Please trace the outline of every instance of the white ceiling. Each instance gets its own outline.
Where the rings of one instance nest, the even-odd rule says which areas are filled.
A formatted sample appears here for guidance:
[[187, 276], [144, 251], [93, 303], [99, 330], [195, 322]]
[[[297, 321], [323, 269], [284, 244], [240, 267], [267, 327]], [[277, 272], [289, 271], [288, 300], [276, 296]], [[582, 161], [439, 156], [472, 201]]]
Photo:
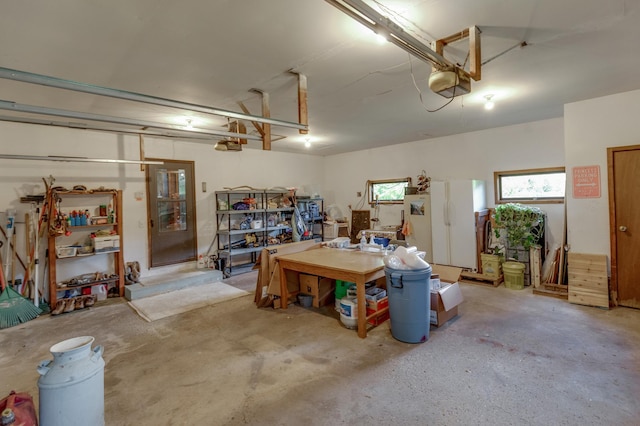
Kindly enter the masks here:
[[[640, 88], [640, 0], [379, 0], [383, 5], [397, 12], [396, 20], [413, 35], [427, 43], [477, 24], [481, 30], [483, 67], [481, 81], [472, 83], [472, 93], [456, 99], [436, 113], [425, 111], [443, 106], [448, 100], [431, 92], [426, 84], [431, 68], [390, 43], [379, 44], [369, 31], [324, 0], [61, 0], [53, 1], [4, 1], [0, 7], [0, 67], [18, 70], [241, 112], [237, 102], [242, 100], [254, 115], [260, 115], [261, 99], [251, 88], [269, 93], [272, 118], [297, 122], [297, 78], [289, 69], [308, 76], [309, 136], [299, 135], [297, 130], [273, 126], [274, 137], [287, 136], [273, 143], [273, 150], [328, 155], [562, 116], [563, 104]], [[182, 125], [190, 115], [196, 127], [223, 129], [227, 119], [0, 79], [0, 100]], [[465, 42], [445, 51], [446, 58], [464, 63]], [[482, 107], [485, 94], [494, 94], [495, 110], [486, 112]], [[304, 149], [305, 138], [311, 138], [312, 148]], [[260, 142], [250, 140], [249, 147], [261, 147]], [[501, 53], [525, 41], [527, 45]], [[412, 75], [423, 96], [421, 103]], [[21, 115], [0, 110], [0, 115]]]

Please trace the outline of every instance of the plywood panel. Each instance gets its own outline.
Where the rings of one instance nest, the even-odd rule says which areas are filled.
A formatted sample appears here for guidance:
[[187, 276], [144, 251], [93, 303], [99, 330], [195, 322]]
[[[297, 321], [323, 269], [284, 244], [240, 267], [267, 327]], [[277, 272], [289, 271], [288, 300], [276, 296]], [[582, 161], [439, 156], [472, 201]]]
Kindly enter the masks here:
[[609, 297], [607, 267], [607, 255], [584, 254], [568, 252], [568, 302], [573, 303], [608, 308], [609, 306]]
[[356, 244], [360, 241], [357, 237], [358, 233], [362, 230], [370, 229], [370, 210], [352, 210], [351, 236], [351, 242]]

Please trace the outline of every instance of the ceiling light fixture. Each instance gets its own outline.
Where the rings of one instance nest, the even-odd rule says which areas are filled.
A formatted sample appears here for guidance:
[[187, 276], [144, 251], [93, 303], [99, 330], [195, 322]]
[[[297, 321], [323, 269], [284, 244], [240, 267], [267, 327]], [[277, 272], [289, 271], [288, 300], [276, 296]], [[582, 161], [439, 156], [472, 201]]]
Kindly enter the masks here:
[[485, 101], [484, 108], [487, 110], [491, 110], [494, 108], [495, 104], [493, 100], [492, 99], [494, 95], [492, 94], [488, 94], [483, 97], [485, 97]]
[[376, 41], [380, 44], [384, 44], [389, 41], [388, 40], [384, 35], [380, 34], [375, 34]]
[[305, 141], [305, 146], [306, 148], [310, 148], [311, 147], [311, 143], [310, 138], [306, 138]]
[[186, 129], [188, 130], [192, 130], [194, 128], [192, 124], [192, 120], [190, 119], [185, 120], [187, 121]]

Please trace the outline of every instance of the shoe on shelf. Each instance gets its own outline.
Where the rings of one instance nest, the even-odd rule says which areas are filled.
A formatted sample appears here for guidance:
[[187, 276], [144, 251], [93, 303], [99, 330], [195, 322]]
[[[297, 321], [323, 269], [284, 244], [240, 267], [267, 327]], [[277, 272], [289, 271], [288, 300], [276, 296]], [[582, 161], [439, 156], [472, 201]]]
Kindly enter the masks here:
[[90, 307], [94, 305], [97, 297], [96, 295], [88, 295], [84, 296], [84, 306], [86, 307]]
[[75, 300], [75, 305], [74, 309], [78, 310], [80, 309], [84, 309], [85, 305], [84, 304], [84, 298], [80, 296], [74, 298]]
[[58, 300], [55, 307], [50, 313], [52, 315], [57, 315], [63, 313], [64, 310], [66, 305], [66, 301], [65, 299], [61, 299], [59, 300]]
[[64, 299], [65, 301], [65, 306], [64, 311], [65, 313], [72, 312], [75, 308], [75, 300], [72, 298], [68, 299]]

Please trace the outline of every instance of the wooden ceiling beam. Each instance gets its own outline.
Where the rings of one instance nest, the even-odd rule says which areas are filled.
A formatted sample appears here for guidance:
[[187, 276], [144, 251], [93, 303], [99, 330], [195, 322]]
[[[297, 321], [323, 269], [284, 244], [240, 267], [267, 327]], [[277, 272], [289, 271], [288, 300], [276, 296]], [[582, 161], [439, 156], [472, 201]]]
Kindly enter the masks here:
[[298, 107], [299, 123], [307, 127], [306, 129], [299, 129], [299, 134], [308, 134], [308, 119], [307, 96], [308, 92], [307, 85], [307, 79], [305, 75], [297, 72], [293, 70], [289, 70], [289, 72], [298, 76]]
[[[271, 144], [272, 140], [271, 135], [271, 124], [267, 123], [263, 123], [264, 134], [263, 137], [263, 150], [271, 150]], [[270, 117], [270, 109], [269, 94], [263, 91], [259, 91], [262, 99], [262, 117]]]
[[469, 53], [470, 71], [468, 72], [460, 67], [460, 69], [464, 74], [477, 81], [481, 80], [481, 53], [480, 30], [476, 25], [468, 28], [447, 37], [442, 38], [435, 41], [435, 52], [444, 57], [444, 48], [449, 44], [468, 38], [469, 40]]
[[[263, 150], [271, 150], [272, 135], [271, 134], [271, 123], [263, 123], [261, 126], [259, 123], [252, 121], [254, 128], [258, 131], [262, 138], [262, 145]], [[262, 105], [262, 117], [266, 118], [270, 118], [270, 113], [269, 94], [265, 92], [258, 89], [252, 89], [249, 91], [257, 93], [261, 95]], [[238, 104], [245, 114], [250, 114], [248, 109], [241, 100]]]
[[[262, 127], [259, 123], [255, 121], [251, 121], [255, 129], [259, 132], [261, 136], [264, 136], [264, 131]], [[238, 101], [237, 103], [244, 113], [250, 115], [250, 111], [249, 110], [244, 104], [242, 101]]]

